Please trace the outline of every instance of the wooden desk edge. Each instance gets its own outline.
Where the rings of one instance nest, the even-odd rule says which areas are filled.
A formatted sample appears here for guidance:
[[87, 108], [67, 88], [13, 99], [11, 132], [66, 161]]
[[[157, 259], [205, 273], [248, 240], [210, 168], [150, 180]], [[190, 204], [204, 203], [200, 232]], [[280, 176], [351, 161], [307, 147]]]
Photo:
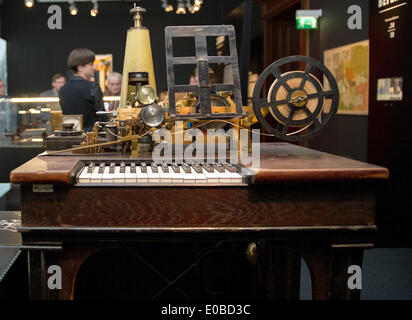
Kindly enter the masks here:
[[[256, 168], [255, 183], [259, 184], [291, 182], [307, 182], [312, 181], [316, 182], [369, 181], [389, 180], [389, 170], [386, 168], [333, 155], [328, 155], [334, 158], [342, 158], [350, 161], [348, 167], [336, 168], [288, 168], [279, 168], [267, 166], [266, 168]], [[69, 156], [46, 156], [41, 154], [15, 169], [10, 174], [10, 182], [16, 184], [57, 184], [70, 185], [73, 183], [72, 178], [72, 172], [75, 168], [79, 160], [88, 159], [77, 155]], [[288, 144], [281, 143], [277, 145], [275, 143], [272, 148], [276, 151], [276, 148], [285, 148], [290, 149], [289, 154], [299, 153], [303, 151], [315, 154], [325, 155], [325, 153]], [[271, 144], [263, 147], [264, 148], [271, 147]], [[48, 163], [52, 163], [52, 167], [48, 167]], [[41, 168], [41, 165], [48, 168]]]
[[318, 169], [292, 170], [294, 169], [286, 170], [268, 170], [262, 169], [258, 170], [255, 176], [255, 183], [284, 182], [331, 182], [354, 181], [364, 181], [371, 180], [369, 181], [389, 180], [389, 170], [382, 167], [377, 167], [375, 168], [353, 169], [334, 169], [322, 170]]

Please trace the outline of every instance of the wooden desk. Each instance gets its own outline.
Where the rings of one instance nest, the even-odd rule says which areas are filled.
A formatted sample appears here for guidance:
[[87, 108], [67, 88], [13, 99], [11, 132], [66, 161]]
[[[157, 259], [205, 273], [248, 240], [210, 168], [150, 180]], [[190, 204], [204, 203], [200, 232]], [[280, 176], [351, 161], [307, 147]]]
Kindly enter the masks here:
[[[21, 232], [24, 246], [30, 250], [31, 294], [32, 298], [49, 298], [70, 299], [74, 297], [74, 285], [77, 271], [85, 259], [97, 250], [111, 246], [118, 241], [179, 240], [247, 240], [258, 242], [258, 257], [259, 279], [269, 298], [296, 298], [296, 288], [294, 294], [283, 291], [280, 284], [290, 278], [282, 265], [291, 261], [289, 252], [296, 252], [305, 259], [311, 272], [313, 299], [339, 299], [360, 298], [359, 290], [349, 290], [346, 285], [348, 266], [354, 264], [361, 265], [363, 249], [372, 246], [375, 227], [375, 200], [377, 188], [388, 179], [388, 169], [284, 143], [261, 144], [261, 157], [260, 168], [251, 168], [256, 174], [254, 183], [248, 187], [177, 187], [73, 187], [72, 173], [82, 156], [38, 156], [11, 172], [11, 182], [21, 184], [22, 220]], [[51, 263], [61, 266], [63, 275], [62, 290], [47, 290], [47, 268]], [[53, 192], [33, 193], [33, 184], [53, 184]], [[277, 247], [289, 248], [284, 252]]]

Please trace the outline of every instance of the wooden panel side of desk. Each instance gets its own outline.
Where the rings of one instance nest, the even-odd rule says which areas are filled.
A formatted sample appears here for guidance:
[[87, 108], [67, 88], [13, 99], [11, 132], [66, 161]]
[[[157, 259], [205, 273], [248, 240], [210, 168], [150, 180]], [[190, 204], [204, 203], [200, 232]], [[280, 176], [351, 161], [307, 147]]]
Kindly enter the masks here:
[[174, 187], [128, 188], [115, 187], [95, 188], [71, 188], [57, 185], [53, 193], [36, 193], [28, 186], [22, 186], [22, 226], [77, 227], [173, 227], [177, 228], [194, 227], [247, 227], [251, 228], [287, 226], [370, 226], [375, 224], [375, 194], [369, 189], [343, 188], [303, 186], [277, 186], [219, 188], [215, 187], [181, 188]]

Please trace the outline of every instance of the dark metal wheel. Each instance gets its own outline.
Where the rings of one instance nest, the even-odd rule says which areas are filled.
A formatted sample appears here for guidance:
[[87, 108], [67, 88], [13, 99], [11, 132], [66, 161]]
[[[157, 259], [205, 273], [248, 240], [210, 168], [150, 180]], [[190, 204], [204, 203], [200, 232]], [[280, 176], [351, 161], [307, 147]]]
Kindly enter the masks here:
[[[253, 104], [254, 112], [263, 129], [280, 139], [288, 141], [298, 141], [310, 138], [320, 131], [330, 120], [336, 114], [339, 103], [339, 90], [335, 79], [330, 71], [320, 62], [312, 58], [304, 56], [289, 56], [276, 61], [270, 65], [262, 72], [257, 81], [253, 93]], [[294, 71], [282, 73], [281, 68], [284, 64], [298, 62], [305, 63], [306, 66], [304, 71]], [[276, 80], [272, 83], [269, 93], [266, 97], [262, 97], [262, 90], [265, 82], [272, 74]], [[278, 124], [274, 127], [266, 120], [263, 110], [268, 109], [275, 119]], [[328, 84], [329, 89], [325, 91], [321, 83], [320, 79], [315, 76], [315, 72], [320, 73]], [[330, 110], [325, 110], [325, 102], [330, 99]], [[291, 133], [289, 129], [293, 129]]]

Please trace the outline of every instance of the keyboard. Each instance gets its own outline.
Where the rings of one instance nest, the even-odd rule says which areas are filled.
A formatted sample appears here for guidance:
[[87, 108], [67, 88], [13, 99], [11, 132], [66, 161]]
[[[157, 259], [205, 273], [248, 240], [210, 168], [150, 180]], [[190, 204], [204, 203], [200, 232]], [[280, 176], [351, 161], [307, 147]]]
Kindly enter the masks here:
[[114, 185], [135, 186], [147, 186], [152, 185], [163, 186], [194, 185], [198, 186], [227, 185], [249, 185], [253, 176], [253, 172], [241, 166], [228, 163], [189, 163], [185, 162], [179, 163], [158, 163], [150, 162], [125, 160], [127, 161], [84, 161], [76, 177], [76, 186], [110, 186]]

